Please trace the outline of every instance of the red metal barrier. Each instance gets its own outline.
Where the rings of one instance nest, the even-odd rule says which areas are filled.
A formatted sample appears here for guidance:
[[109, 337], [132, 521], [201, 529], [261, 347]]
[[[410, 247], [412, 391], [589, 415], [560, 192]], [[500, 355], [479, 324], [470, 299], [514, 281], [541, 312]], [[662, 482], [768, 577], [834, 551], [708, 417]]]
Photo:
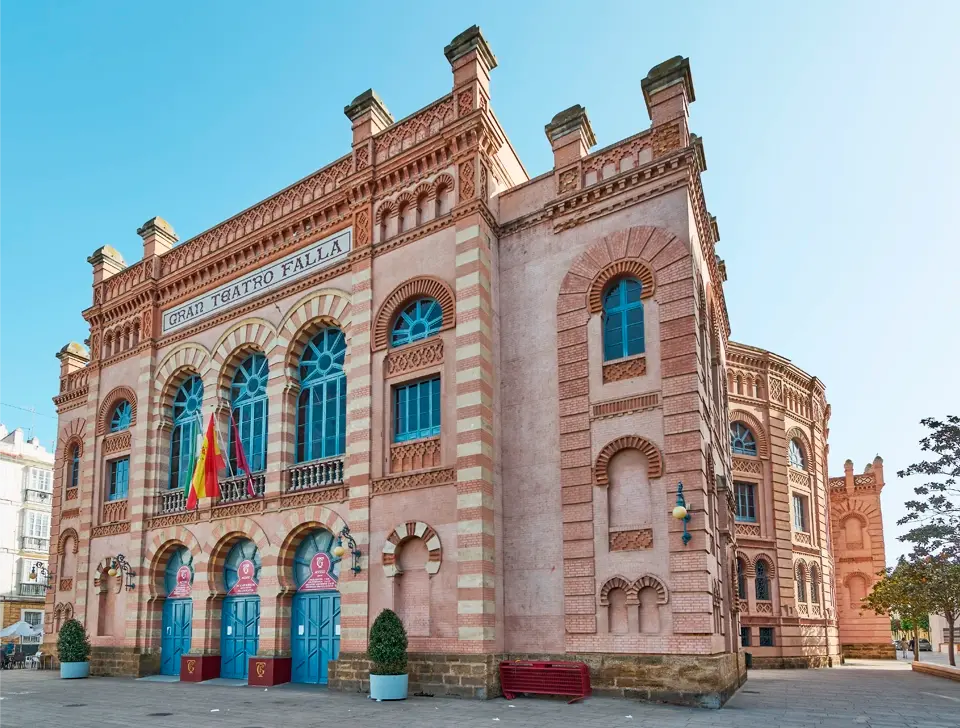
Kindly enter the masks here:
[[565, 661], [551, 662], [517, 661], [504, 661], [499, 663], [501, 686], [504, 696], [511, 701], [518, 693], [574, 696], [570, 703], [590, 696], [591, 690], [588, 667], [582, 662]]

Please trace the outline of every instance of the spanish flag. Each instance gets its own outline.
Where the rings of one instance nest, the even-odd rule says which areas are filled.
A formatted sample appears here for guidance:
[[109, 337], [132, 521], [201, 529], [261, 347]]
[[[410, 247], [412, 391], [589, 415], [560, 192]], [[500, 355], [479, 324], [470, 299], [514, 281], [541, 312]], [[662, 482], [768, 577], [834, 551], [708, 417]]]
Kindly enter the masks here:
[[213, 416], [211, 415], [206, 433], [202, 442], [201, 450], [195, 464], [192, 478], [186, 487], [187, 509], [197, 508], [198, 498], [219, 496], [218, 471], [225, 465], [217, 442]]

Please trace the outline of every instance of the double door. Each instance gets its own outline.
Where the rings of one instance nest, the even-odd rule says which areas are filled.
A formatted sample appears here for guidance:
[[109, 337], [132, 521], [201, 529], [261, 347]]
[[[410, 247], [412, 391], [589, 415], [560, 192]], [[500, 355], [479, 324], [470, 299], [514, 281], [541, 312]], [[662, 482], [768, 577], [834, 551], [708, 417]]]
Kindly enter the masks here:
[[220, 676], [224, 678], [247, 679], [249, 658], [256, 655], [258, 648], [260, 605], [260, 600], [258, 596], [250, 597], [226, 597], [223, 602], [221, 626], [221, 665]]
[[295, 596], [292, 613], [292, 681], [301, 683], [326, 684], [328, 677], [328, 661], [338, 659], [340, 643], [340, 594], [336, 591], [329, 592], [299, 593]]
[[164, 603], [162, 615], [161, 660], [161, 674], [175, 676], [180, 674], [181, 656], [189, 652], [190, 648], [192, 631], [192, 599], [167, 599]]

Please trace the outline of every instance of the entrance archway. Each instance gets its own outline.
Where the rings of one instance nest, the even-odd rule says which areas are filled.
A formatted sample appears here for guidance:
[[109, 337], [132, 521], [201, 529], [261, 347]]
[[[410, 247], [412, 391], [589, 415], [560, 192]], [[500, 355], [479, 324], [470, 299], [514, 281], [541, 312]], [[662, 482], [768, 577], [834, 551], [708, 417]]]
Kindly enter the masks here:
[[260, 599], [257, 593], [261, 567], [260, 554], [254, 542], [248, 539], [241, 539], [230, 549], [224, 562], [223, 575], [226, 595], [222, 602], [220, 651], [221, 655], [221, 666], [220, 675], [224, 678], [247, 679], [249, 659], [257, 654], [259, 633]]
[[162, 612], [161, 647], [161, 674], [178, 676], [180, 674], [181, 656], [189, 652], [192, 634], [192, 586], [194, 574], [191, 551], [183, 545], [171, 551], [164, 570], [164, 591], [165, 597]]
[[301, 683], [326, 684], [328, 677], [328, 661], [338, 659], [340, 643], [340, 594], [338, 590], [339, 563], [333, 563], [330, 553], [334, 545], [334, 534], [324, 529], [315, 529], [304, 536], [295, 553], [293, 569], [297, 592], [293, 601], [291, 632], [292, 660], [291, 681]]

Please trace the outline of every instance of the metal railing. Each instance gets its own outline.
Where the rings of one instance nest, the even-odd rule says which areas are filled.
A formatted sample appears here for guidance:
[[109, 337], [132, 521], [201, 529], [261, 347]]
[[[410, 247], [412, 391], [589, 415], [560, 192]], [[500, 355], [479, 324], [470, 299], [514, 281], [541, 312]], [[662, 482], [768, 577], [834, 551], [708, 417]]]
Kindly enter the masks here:
[[245, 500], [256, 497], [262, 497], [264, 493], [265, 483], [265, 473], [261, 472], [250, 475], [253, 483], [253, 494], [251, 494], [248, 488], [248, 480], [246, 475], [236, 476], [225, 479], [220, 485], [220, 497], [217, 503], [230, 503]]
[[52, 500], [52, 493], [46, 491], [34, 490], [29, 488], [25, 490], [24, 497], [25, 502], [29, 503], [50, 504]]
[[21, 582], [19, 585], [19, 596], [31, 596], [40, 597], [45, 596], [47, 590], [45, 585], [47, 584], [35, 582]]
[[42, 538], [23, 536], [22, 539], [22, 547], [24, 550], [36, 552], [41, 552], [45, 553], [49, 551], [49, 538]]
[[344, 477], [344, 459], [342, 455], [338, 457], [312, 461], [300, 464], [287, 469], [288, 481], [287, 492], [294, 492], [343, 484]]

